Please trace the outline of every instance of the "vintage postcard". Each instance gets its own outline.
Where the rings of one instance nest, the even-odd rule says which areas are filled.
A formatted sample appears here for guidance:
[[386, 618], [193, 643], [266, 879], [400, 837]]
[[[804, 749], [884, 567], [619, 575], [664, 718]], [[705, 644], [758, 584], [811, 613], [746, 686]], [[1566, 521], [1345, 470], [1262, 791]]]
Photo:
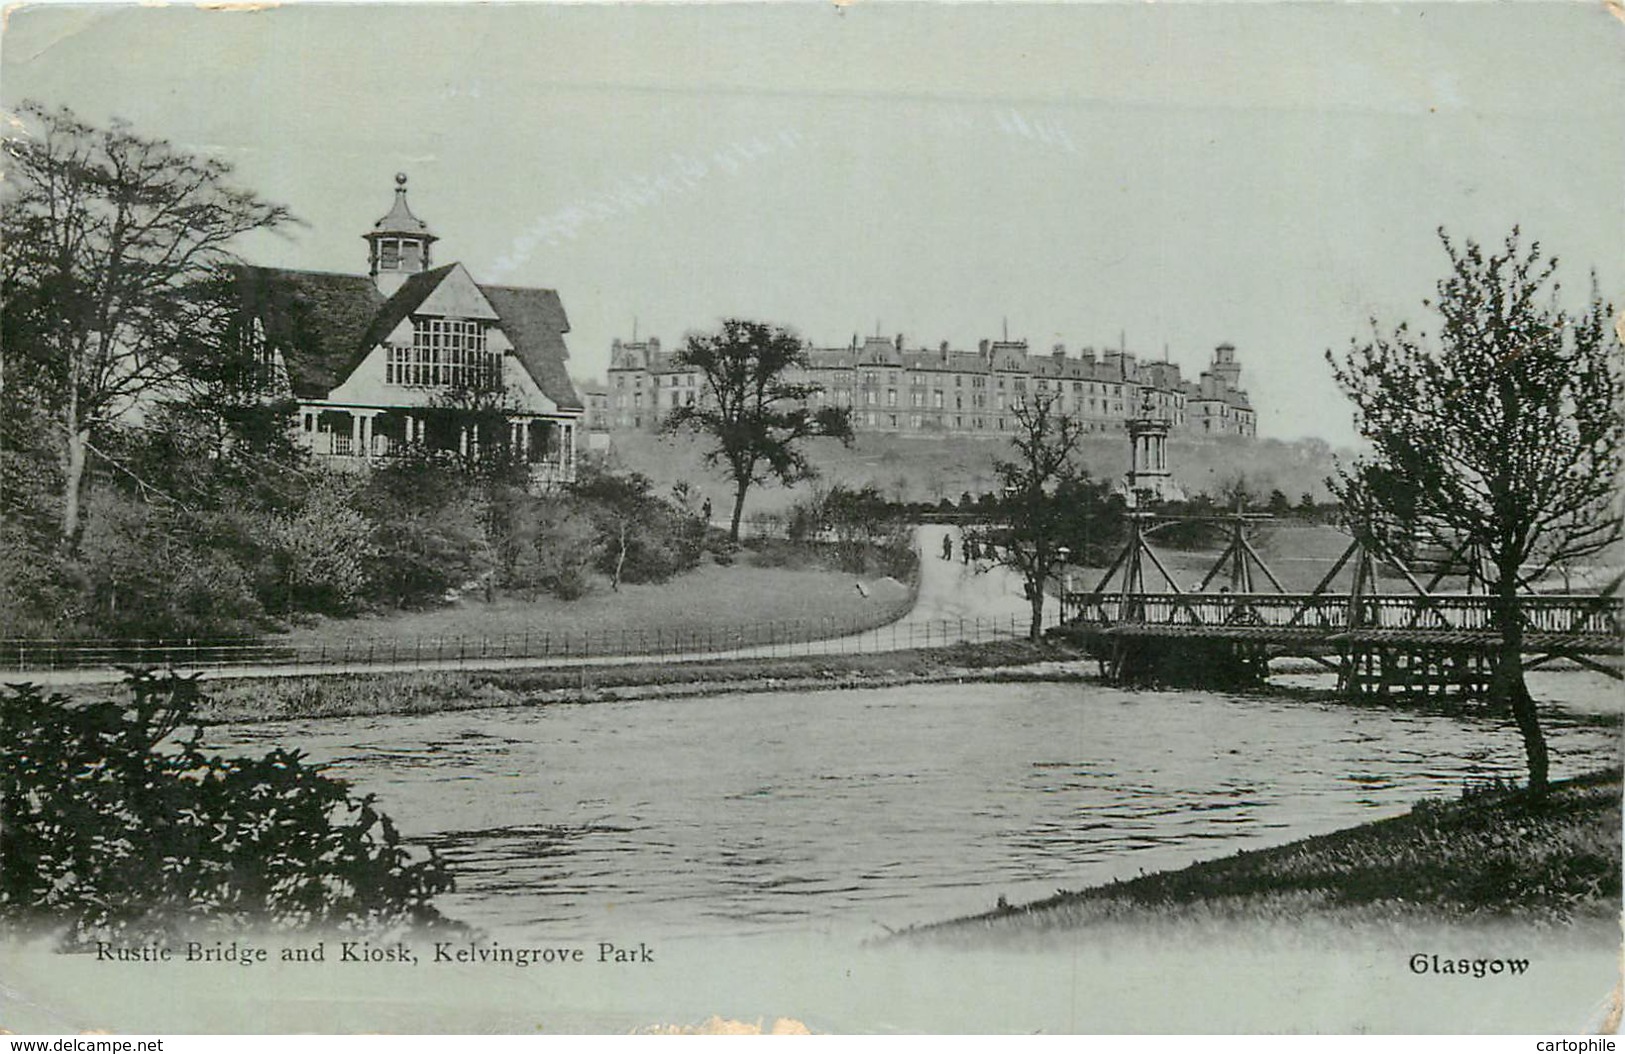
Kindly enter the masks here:
[[1, 1029], [23, 1033], [611, 1033], [746, 1029], [828, 1033], [1584, 1033], [1616, 1030], [1621, 1009], [1621, 453], [1625, 23], [1616, 4], [881, 4], [12, 4], [4, 21], [0, 428]]

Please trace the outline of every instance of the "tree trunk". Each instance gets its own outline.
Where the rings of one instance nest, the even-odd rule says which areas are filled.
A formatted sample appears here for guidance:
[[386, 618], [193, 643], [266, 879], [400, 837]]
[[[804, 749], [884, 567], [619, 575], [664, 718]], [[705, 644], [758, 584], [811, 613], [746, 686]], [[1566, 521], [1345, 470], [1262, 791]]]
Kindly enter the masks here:
[[[1548, 789], [1549, 757], [1535, 702], [1527, 689], [1521, 663], [1521, 655], [1515, 652], [1511, 654], [1510, 701], [1515, 721], [1523, 738], [1529, 771], [1529, 790], [1534, 797], [1544, 797]], [[1508, 659], [1504, 654], [1500, 660], [1504, 665]]]
[[618, 591], [627, 551], [627, 525], [624, 521], [619, 524], [618, 539], [618, 551], [612, 579], [612, 591]]
[[729, 538], [730, 542], [737, 544], [739, 540], [739, 533], [742, 516], [743, 506], [748, 489], [748, 483], [737, 484], [735, 501], [731, 519]]
[[89, 431], [80, 427], [71, 409], [67, 431], [67, 453], [64, 477], [60, 546], [64, 553], [71, 553], [76, 547], [80, 533], [81, 501], [89, 440]]
[[1041, 576], [1035, 581], [1029, 582], [1028, 588], [1030, 593], [1031, 617], [1029, 639], [1034, 642], [1038, 642], [1042, 636], [1042, 620], [1044, 600], [1043, 581]]
[[1490, 687], [1490, 697], [1493, 702], [1508, 705], [1524, 743], [1529, 775], [1528, 787], [1532, 797], [1544, 797], [1548, 788], [1549, 755], [1535, 702], [1527, 689], [1522, 663], [1522, 630], [1520, 606], [1516, 594], [1516, 576], [1512, 575], [1512, 587], [1498, 587], [1496, 617], [1501, 638]]

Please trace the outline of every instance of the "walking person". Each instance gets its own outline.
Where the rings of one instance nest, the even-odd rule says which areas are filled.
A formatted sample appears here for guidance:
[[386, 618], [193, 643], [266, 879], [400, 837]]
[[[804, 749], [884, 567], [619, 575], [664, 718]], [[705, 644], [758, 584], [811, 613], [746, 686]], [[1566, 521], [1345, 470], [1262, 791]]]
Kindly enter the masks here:
[[952, 560], [952, 537], [951, 533], [944, 533], [942, 540], [942, 547], [941, 556], [943, 560]]

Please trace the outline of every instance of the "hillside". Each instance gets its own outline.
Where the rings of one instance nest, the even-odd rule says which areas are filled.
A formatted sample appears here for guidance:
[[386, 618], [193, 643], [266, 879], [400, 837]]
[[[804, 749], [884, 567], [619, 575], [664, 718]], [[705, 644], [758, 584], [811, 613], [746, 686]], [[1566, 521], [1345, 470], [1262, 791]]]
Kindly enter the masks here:
[[[825, 439], [809, 446], [823, 485], [843, 484], [857, 488], [872, 482], [891, 498], [907, 501], [957, 500], [962, 493], [978, 494], [995, 489], [994, 460], [1008, 455], [1009, 444], [996, 438], [972, 439], [961, 437], [937, 439], [870, 434], [859, 438], [851, 449]], [[1190, 493], [1219, 492], [1239, 477], [1245, 477], [1248, 489], [1261, 497], [1278, 488], [1295, 504], [1305, 492], [1322, 502], [1328, 498], [1324, 480], [1334, 472], [1333, 451], [1322, 441], [1210, 439], [1175, 437], [1168, 442], [1169, 455], [1175, 478]], [[730, 489], [716, 472], [703, 466], [704, 445], [696, 438], [616, 435], [610, 454], [622, 467], [649, 475], [662, 488], [683, 480], [693, 484], [721, 510], [730, 507]], [[1095, 478], [1117, 478], [1127, 470], [1128, 444], [1124, 436], [1086, 437], [1082, 450], [1084, 464]], [[745, 514], [780, 511], [799, 499], [801, 491], [768, 485], [751, 492]]]

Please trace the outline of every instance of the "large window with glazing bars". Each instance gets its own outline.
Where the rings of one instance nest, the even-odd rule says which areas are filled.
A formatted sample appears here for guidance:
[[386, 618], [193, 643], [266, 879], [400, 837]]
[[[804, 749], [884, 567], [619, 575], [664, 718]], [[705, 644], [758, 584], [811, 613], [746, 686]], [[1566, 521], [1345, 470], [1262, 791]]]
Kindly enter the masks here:
[[407, 386], [424, 386], [487, 390], [497, 387], [501, 357], [487, 350], [486, 329], [481, 323], [472, 320], [429, 318], [414, 320], [414, 338], [411, 347], [391, 346], [386, 361], [386, 383]]

